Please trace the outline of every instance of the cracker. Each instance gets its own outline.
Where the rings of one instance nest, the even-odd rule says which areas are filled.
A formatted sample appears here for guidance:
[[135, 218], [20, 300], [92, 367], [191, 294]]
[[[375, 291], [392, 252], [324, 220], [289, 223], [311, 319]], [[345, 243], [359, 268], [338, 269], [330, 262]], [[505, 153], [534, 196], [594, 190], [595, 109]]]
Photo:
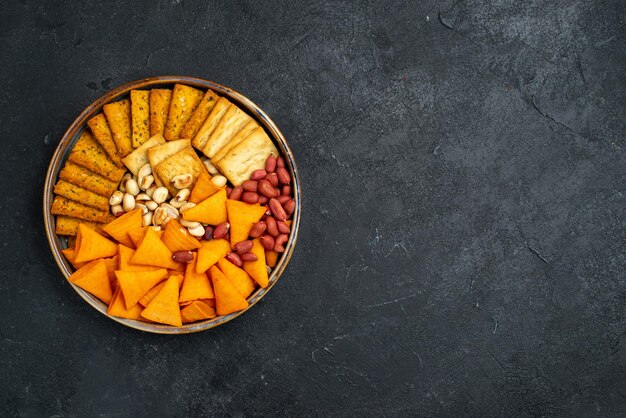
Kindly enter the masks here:
[[56, 217], [55, 226], [55, 231], [57, 235], [77, 236], [78, 228], [79, 224], [83, 224], [92, 229], [97, 229], [95, 228], [100, 227], [104, 224], [94, 223], [96, 222], [90, 222], [76, 218], [67, 216], [60, 216], [62, 215]]
[[262, 127], [258, 127], [241, 142], [230, 150], [224, 157], [216, 161], [210, 160], [231, 182], [235, 186], [241, 185], [245, 180], [249, 179], [252, 172], [265, 167], [265, 162], [271, 153], [276, 157], [280, 154], [273, 143]]
[[131, 90], [130, 94], [131, 106], [132, 136], [132, 144], [133, 148], [137, 148], [142, 144], [147, 141], [150, 136], [149, 131], [149, 98], [150, 92], [146, 90]]
[[158, 186], [162, 186], [163, 183], [154, 169], [158, 164], [178, 152], [190, 146], [190, 141], [186, 139], [163, 143], [163, 144], [152, 147], [148, 151], [148, 158], [153, 170], [153, 175]]
[[108, 211], [109, 207], [108, 198], [99, 195], [86, 189], [75, 185], [64, 180], [59, 180], [54, 187], [54, 193], [58, 195], [94, 208], [103, 211]]
[[148, 152], [149, 149], [155, 146], [162, 144], [166, 142], [162, 135], [156, 134], [150, 138], [125, 157], [122, 160], [125, 166], [136, 176], [138, 172], [145, 164], [149, 163]]
[[105, 211], [101, 211], [74, 201], [73, 201], [61, 196], [55, 196], [51, 209], [51, 213], [54, 215], [63, 215], [99, 223], [106, 223], [110, 220], [109, 213]]
[[108, 199], [117, 189], [118, 185], [116, 182], [111, 181], [104, 177], [74, 163], [67, 161], [59, 174], [59, 178], [73, 184], [95, 193]]
[[93, 137], [89, 131], [85, 129], [74, 146], [68, 158], [68, 160], [101, 175], [111, 181], [119, 184], [119, 182], [125, 173], [125, 169], [117, 167], [107, 155], [102, 147]]
[[172, 91], [168, 89], [151, 89], [149, 97], [150, 121], [150, 135], [153, 136], [158, 134], [163, 136], [164, 132], [172, 94]]
[[196, 89], [192, 87], [180, 84], [176, 84], [174, 87], [170, 104], [167, 121], [164, 134], [165, 139], [169, 141], [175, 140], [180, 138], [179, 134], [192, 115], [195, 109], [199, 104], [204, 94], [203, 91]]
[[194, 138], [195, 136], [210, 113], [215, 106], [220, 97], [216, 93], [211, 90], [207, 90], [199, 105], [198, 105], [193, 114], [180, 133], [180, 138]]
[[202, 172], [206, 171], [205, 166], [192, 148], [190, 146], [171, 156], [157, 165], [153, 167], [164, 186], [166, 186], [172, 195], [175, 196], [178, 190], [170, 183], [175, 176], [188, 173], [192, 175], [193, 179], [192, 183], [188, 189], [192, 189], [196, 181]]
[[238, 132], [228, 143], [228, 144], [221, 148], [219, 152], [213, 157], [216, 161], [220, 159], [225, 155], [233, 148], [240, 143], [251, 133], [260, 126], [253, 120], [252, 120], [246, 124], [241, 131]]
[[99, 114], [90, 119], [87, 123], [93, 135], [103, 148], [109, 157], [118, 167], [122, 167], [123, 164], [119, 155], [109, 127], [108, 123], [104, 114], [100, 113]]
[[207, 143], [210, 136], [215, 129], [221, 118], [223, 117], [231, 103], [225, 97], [220, 97], [213, 109], [202, 125], [201, 127], [195, 136], [192, 143], [195, 148], [202, 151]]
[[117, 148], [118, 153], [123, 157], [130, 153], [133, 149], [132, 144], [131, 110], [130, 100], [127, 99], [107, 104], [103, 106], [103, 110], [110, 127], [113, 138]]
[[228, 144], [230, 140], [250, 122], [252, 121], [252, 118], [234, 104], [232, 103], [213, 131], [203, 149], [203, 153], [210, 158], [214, 157], [222, 148]]

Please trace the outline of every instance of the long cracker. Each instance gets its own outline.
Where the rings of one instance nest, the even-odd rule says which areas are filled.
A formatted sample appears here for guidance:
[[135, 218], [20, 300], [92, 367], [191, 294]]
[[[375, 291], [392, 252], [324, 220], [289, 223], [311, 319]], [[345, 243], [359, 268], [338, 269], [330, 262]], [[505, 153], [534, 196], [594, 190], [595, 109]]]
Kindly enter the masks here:
[[118, 184], [77, 164], [67, 161], [59, 174], [59, 178], [75, 185], [81, 187], [104, 197], [109, 198], [114, 191], [117, 190]]
[[74, 201], [94, 208], [101, 211], [107, 211], [109, 208], [108, 198], [99, 195], [86, 189], [75, 185], [64, 180], [59, 180], [54, 187], [54, 193], [58, 195]]
[[213, 109], [202, 125], [200, 129], [194, 137], [192, 144], [195, 148], [201, 151], [203, 150], [210, 136], [215, 129], [217, 125], [228, 109], [231, 103], [225, 97], [220, 97]]
[[77, 218], [93, 222], [102, 223], [108, 222], [110, 218], [108, 212], [98, 210], [74, 201], [68, 199], [61, 196], [55, 196], [51, 209], [51, 213], [55, 215], [63, 215]]
[[102, 113], [99, 114], [90, 119], [87, 123], [93, 135], [103, 148], [111, 160], [119, 167], [123, 166], [120, 155], [119, 155], [108, 124], [105, 115]]
[[81, 135], [76, 143], [69, 156], [68, 160], [92, 171], [118, 184], [125, 172], [125, 169], [117, 167], [109, 158], [102, 147], [93, 137], [89, 131], [85, 130]]
[[149, 133], [149, 98], [150, 92], [146, 90], [131, 90], [130, 94], [131, 106], [132, 136], [132, 144], [133, 148], [137, 148], [142, 144], [147, 141], [150, 136]]
[[127, 99], [110, 103], [103, 106], [103, 111], [106, 117], [119, 154], [123, 157], [130, 153], [133, 149], [132, 144], [131, 110], [130, 100]]
[[196, 108], [192, 116], [181, 131], [179, 136], [182, 138], [186, 138], [193, 139], [195, 136], [210, 113], [215, 106], [220, 97], [216, 93], [211, 90], [207, 90], [199, 105]]
[[150, 135], [153, 136], [158, 134], [163, 136], [164, 132], [172, 94], [172, 90], [166, 89], [151, 89], [149, 97], [150, 119]]
[[234, 104], [231, 104], [226, 112], [219, 122], [210, 136], [203, 150], [203, 152], [207, 157], [212, 158], [225, 146], [229, 143], [230, 140], [250, 122], [252, 121], [252, 118]]
[[165, 139], [169, 141], [180, 139], [179, 135], [184, 126], [191, 117], [195, 109], [201, 101], [204, 94], [202, 91], [186, 85], [176, 84], [174, 87], [170, 104], [167, 121], [164, 134]]

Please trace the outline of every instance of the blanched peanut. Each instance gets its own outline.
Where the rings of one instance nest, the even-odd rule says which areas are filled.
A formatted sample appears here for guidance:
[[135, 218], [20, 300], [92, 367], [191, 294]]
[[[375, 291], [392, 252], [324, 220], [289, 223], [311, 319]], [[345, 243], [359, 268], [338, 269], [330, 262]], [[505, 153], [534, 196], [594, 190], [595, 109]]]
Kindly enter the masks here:
[[142, 218], [142, 226], [146, 226], [150, 225], [152, 221], [153, 213], [151, 212], [147, 212], [149, 213], [144, 214]]
[[115, 191], [111, 196], [109, 200], [109, 204], [112, 206], [118, 205], [121, 204], [124, 196], [124, 193], [120, 191]]
[[190, 187], [193, 182], [193, 177], [190, 173], [186, 173], [184, 174], [178, 175], [173, 177], [171, 181], [172, 185], [177, 189], [181, 189]]
[[191, 202], [185, 202], [179, 209], [179, 213], [183, 214], [182, 213], [191, 208], [196, 206], [196, 204]]
[[175, 219], [178, 219], [179, 215], [179, 211], [175, 207], [170, 204], [166, 203], [161, 203], [160, 207], [165, 209], [167, 212], [168, 217]]
[[183, 219], [181, 219], [180, 222], [181, 225], [187, 228], [194, 228], [201, 224], [200, 222], [190, 221]]
[[152, 174], [152, 168], [150, 164], [148, 163], [147, 163], [138, 170], [137, 176], [138, 178], [145, 177]]
[[162, 207], [158, 207], [154, 212], [153, 214], [152, 221], [153, 225], [158, 226], [159, 226], [165, 223], [166, 219], [168, 218], [168, 214], [166, 209]]
[[195, 237], [201, 237], [205, 234], [205, 230], [203, 226], [200, 224], [193, 228], [187, 228], [187, 229], [191, 235], [192, 235]]
[[151, 200], [150, 196], [149, 196], [145, 193], [139, 193], [135, 198], [136, 201], [149, 201]]
[[152, 175], [148, 175], [144, 177], [139, 177], [139, 187], [144, 191], [150, 188], [154, 182], [154, 176]]
[[152, 195], [152, 200], [159, 204], [163, 203], [167, 199], [168, 193], [169, 193], [167, 188], [163, 186], [162, 186], [155, 189]]
[[146, 207], [151, 211], [155, 211], [158, 206], [159, 205], [155, 202], [151, 200], [145, 202]]
[[128, 212], [132, 211], [135, 207], [136, 202], [133, 195], [129, 193], [125, 193], [123, 198], [122, 205], [123, 211]]
[[125, 184], [126, 191], [127, 193], [133, 195], [131, 196], [136, 196], [140, 191], [139, 187], [136, 180], [131, 178], [132, 179], [127, 180]]
[[184, 200], [180, 201], [175, 198], [172, 198], [169, 203], [171, 205], [175, 208], [178, 209], [182, 207], [185, 203], [188, 203]]
[[180, 201], [187, 201], [190, 195], [190, 190], [187, 188], [179, 190], [175, 197], [175, 200]]
[[216, 186], [219, 187], [223, 187], [226, 185], [227, 181], [226, 177], [225, 177], [221, 175], [216, 175], [211, 178], [211, 182]]
[[113, 205], [115, 206], [111, 206], [111, 212], [114, 216], [118, 217], [123, 215], [125, 213], [121, 205]]
[[138, 208], [142, 210], [142, 216], [148, 213], [149, 211], [146, 205], [145, 205], [141, 203], [136, 203], [135, 206], [136, 210]]

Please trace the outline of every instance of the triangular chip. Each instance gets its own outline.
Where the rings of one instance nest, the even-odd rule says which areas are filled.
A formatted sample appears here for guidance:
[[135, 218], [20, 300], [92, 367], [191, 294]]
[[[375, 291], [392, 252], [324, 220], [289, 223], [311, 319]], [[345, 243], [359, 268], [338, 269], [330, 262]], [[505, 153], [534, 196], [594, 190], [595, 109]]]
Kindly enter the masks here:
[[164, 286], [166, 282], [164, 281], [155, 286], [146, 293], [138, 302], [138, 304], [144, 307], [147, 307], [148, 305], [160, 291], [163, 286]]
[[193, 301], [187, 306], [181, 310], [181, 317], [183, 323], [187, 323], [194, 322], [206, 319], [210, 319], [216, 317], [216, 313], [214, 309], [208, 305], [200, 301]]
[[203, 171], [198, 178], [195, 185], [192, 189], [190, 197], [188, 201], [196, 204], [206, 199], [214, 194], [224, 187], [217, 187], [211, 180], [211, 177], [207, 171]]
[[107, 275], [111, 284], [111, 287], [114, 293], [117, 286], [117, 280], [115, 275], [115, 271], [118, 270], [119, 262], [119, 255], [109, 258], [101, 259], [105, 262], [105, 266], [107, 271]]
[[101, 229], [122, 244], [128, 247], [133, 247], [134, 244], [129, 235], [129, 231], [142, 227], [142, 210], [138, 208], [119, 217], [106, 225]]
[[112, 296], [112, 291], [107, 273], [105, 261], [101, 260], [94, 260], [74, 273], [69, 277], [69, 281], [86, 291], [90, 293], [108, 305]]
[[149, 228], [131, 260], [131, 263], [136, 264], [154, 266], [173, 269], [178, 269], [180, 265], [172, 260], [172, 253], [160, 239], [156, 232], [153, 229]]
[[117, 245], [93, 230], [80, 223], [78, 231], [76, 253], [75, 262], [80, 263], [100, 258], [104, 258], [111, 257], [117, 254]]
[[180, 293], [179, 302], [184, 302], [194, 300], [214, 298], [214, 293], [210, 282], [205, 273], [200, 273], [196, 272], [196, 261], [197, 257], [194, 253], [194, 260], [187, 265], [183, 283]]
[[174, 219], [168, 221], [161, 237], [161, 241], [166, 245], [169, 250], [173, 252], [180, 251], [188, 251], [197, 249], [201, 246], [200, 242], [193, 236], [189, 232], [186, 228], [182, 227], [178, 221]]
[[265, 252], [266, 262], [268, 266], [272, 268], [276, 266], [279, 254], [278, 252], [274, 251], [270, 251], [266, 250]]
[[266, 265], [265, 254], [265, 250], [258, 238], [253, 240], [253, 246], [251, 252], [257, 256], [257, 261], [247, 261], [243, 263], [243, 268], [260, 286], [264, 288], [268, 286], [268, 275]]
[[137, 304], [133, 305], [130, 309], [127, 309], [124, 297], [120, 288], [114, 294], [109, 305], [107, 312], [108, 316], [113, 316], [137, 320], [145, 320], [141, 316], [141, 312], [143, 309], [143, 307]]
[[181, 84], [176, 84], [173, 89], [164, 136], [166, 140], [170, 141], [179, 139], [180, 132], [191, 117], [194, 111], [204, 96], [204, 92], [189, 86]]
[[218, 261], [218, 267], [237, 289], [242, 296], [246, 298], [255, 290], [255, 283], [251, 277], [249, 276], [247, 272], [231, 263], [225, 258]]
[[223, 239], [215, 239], [208, 241], [202, 241], [201, 244], [202, 245], [197, 254], [197, 258], [196, 271], [199, 273], [204, 273], [213, 265], [226, 256], [231, 250], [229, 242]]
[[145, 318], [155, 322], [162, 323], [174, 326], [182, 326], [182, 322], [178, 300], [179, 295], [178, 278], [175, 276], [170, 276], [164, 286], [156, 296], [140, 314]]
[[75, 269], [79, 269], [85, 265], [87, 264], [87, 262], [79, 263], [75, 263], [76, 252], [74, 248], [68, 248], [61, 250], [61, 251], [67, 259], [72, 265]]
[[136, 304], [149, 291], [160, 282], [167, 277], [167, 270], [163, 269], [159, 269], [159, 270], [140, 272], [123, 271], [119, 270], [115, 272], [119, 286], [123, 292], [126, 303], [126, 307], [130, 308]]
[[[144, 237], [148, 229], [152, 229], [151, 225], [135, 229], [128, 232], [129, 236], [133, 242], [134, 243], [134, 247], [137, 248], [140, 244]], [[164, 231], [160, 230], [155, 230], [156, 234], [160, 239]]]
[[218, 225], [227, 221], [227, 216], [226, 205], [227, 197], [225, 189], [222, 189], [195, 206], [183, 212], [183, 219], [190, 221], [194, 221], [214, 225]]
[[228, 221], [230, 224], [230, 238], [231, 246], [248, 239], [249, 233], [254, 223], [258, 222], [263, 216], [265, 214], [266, 208], [258, 204], [249, 204], [244, 202], [233, 200], [227, 200], [226, 205], [228, 217]]
[[159, 269], [159, 267], [141, 265], [137, 265], [130, 262], [136, 251], [120, 244], [119, 244], [118, 247], [118, 252], [119, 260], [118, 270], [129, 271], [154, 271]]
[[215, 294], [216, 310], [218, 315], [225, 315], [245, 309], [248, 307], [248, 303], [244, 297], [239, 292], [235, 286], [224, 275], [216, 266], [212, 266], [209, 271], [212, 281]]

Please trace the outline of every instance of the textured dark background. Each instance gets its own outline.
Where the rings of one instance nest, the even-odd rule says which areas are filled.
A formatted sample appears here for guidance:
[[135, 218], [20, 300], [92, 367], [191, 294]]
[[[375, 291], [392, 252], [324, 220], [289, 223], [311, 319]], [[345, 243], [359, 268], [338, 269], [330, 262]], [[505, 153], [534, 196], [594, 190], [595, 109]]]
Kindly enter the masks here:
[[[1, 197], [0, 415], [248, 415], [440, 416], [626, 415], [626, 239], [625, 78], [626, 4], [620, 1], [371, 1], [367, 2], [151, 1], [137, 2], [4, 2], [0, 10], [0, 121]], [[242, 317], [217, 330], [186, 336], [151, 335], [125, 328], [95, 312], [77, 296], [58, 271], [45, 240], [40, 204], [45, 169], [62, 133], [83, 108], [107, 90], [134, 79], [169, 73], [208, 78], [241, 91], [262, 107], [281, 126], [297, 158], [303, 182], [304, 208], [300, 242], [285, 275], [264, 301]]]

